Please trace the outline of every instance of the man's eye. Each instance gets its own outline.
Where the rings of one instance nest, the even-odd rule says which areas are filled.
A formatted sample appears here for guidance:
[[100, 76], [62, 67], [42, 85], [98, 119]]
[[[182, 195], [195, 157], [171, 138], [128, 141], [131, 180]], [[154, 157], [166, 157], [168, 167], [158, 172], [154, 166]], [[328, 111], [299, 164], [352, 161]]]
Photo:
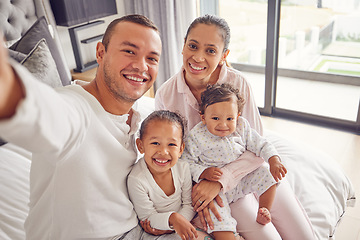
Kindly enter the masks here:
[[130, 54], [134, 54], [135, 53], [131, 50], [125, 49], [126, 50], [122, 50], [122, 51]]
[[158, 63], [160, 61], [156, 58], [148, 58], [149, 60], [155, 63]]

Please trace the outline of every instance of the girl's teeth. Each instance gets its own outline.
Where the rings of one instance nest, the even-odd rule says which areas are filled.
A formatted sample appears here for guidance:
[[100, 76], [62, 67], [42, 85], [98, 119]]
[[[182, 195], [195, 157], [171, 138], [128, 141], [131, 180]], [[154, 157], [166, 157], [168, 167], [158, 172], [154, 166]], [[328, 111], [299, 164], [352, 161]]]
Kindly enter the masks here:
[[161, 160], [156, 159], [154, 160], [160, 163], [166, 163], [168, 160], [161, 161]]
[[142, 82], [144, 80], [141, 78], [139, 78], [131, 76], [127, 76], [128, 79], [139, 82]]

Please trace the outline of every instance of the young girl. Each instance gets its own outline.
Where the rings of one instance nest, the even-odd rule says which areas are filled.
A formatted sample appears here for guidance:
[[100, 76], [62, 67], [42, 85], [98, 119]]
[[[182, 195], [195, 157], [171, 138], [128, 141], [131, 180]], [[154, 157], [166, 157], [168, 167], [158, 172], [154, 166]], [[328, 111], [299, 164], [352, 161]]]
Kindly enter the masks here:
[[[136, 140], [136, 144], [140, 153], [145, 154], [134, 166], [128, 177], [128, 191], [138, 217], [141, 221], [143, 228], [148, 227], [149, 222], [155, 234], [166, 234], [163, 239], [195, 239], [198, 235], [196, 230], [190, 222], [194, 216], [194, 212], [191, 203], [191, 195], [192, 183], [190, 171], [187, 162], [177, 160], [184, 151], [184, 141], [183, 143], [185, 123], [179, 114], [168, 111], [155, 111], [146, 118], [143, 122], [140, 129], [140, 137]], [[146, 233], [141, 239], [158, 239], [160, 238]], [[174, 229], [178, 236], [174, 233]]]
[[270, 210], [275, 196], [277, 179], [284, 177], [286, 173], [286, 169], [281, 163], [275, 148], [255, 131], [244, 118], [240, 116], [245, 101], [240, 96], [238, 91], [229, 84], [217, 84], [209, 86], [202, 94], [201, 99], [200, 110], [201, 122], [194, 127], [190, 132], [185, 142], [186, 146], [182, 159], [187, 160], [190, 164], [191, 173], [194, 181], [198, 182], [203, 179], [211, 181], [218, 181], [221, 177], [223, 173], [220, 168], [236, 160], [247, 150], [251, 151], [265, 159], [270, 164], [270, 172], [267, 165], [262, 165], [255, 161], [254, 164], [243, 170], [243, 176], [235, 188], [220, 196], [225, 204], [225, 208], [217, 207], [222, 217], [222, 221], [217, 221], [216, 217], [212, 214], [212, 219], [215, 225], [213, 230], [208, 230], [208, 232], [213, 234], [216, 239], [235, 239], [234, 232], [236, 232], [236, 221], [231, 217], [228, 202], [232, 202], [250, 193], [256, 193], [259, 197], [259, 207], [256, 220], [260, 224], [265, 225], [271, 221]]

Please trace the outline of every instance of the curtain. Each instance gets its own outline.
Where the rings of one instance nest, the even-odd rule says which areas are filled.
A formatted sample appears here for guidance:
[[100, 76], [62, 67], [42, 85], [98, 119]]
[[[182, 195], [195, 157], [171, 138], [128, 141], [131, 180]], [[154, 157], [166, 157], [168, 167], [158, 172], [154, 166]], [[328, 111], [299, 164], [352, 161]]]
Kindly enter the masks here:
[[184, 39], [187, 29], [190, 24], [196, 17], [196, 0], [124, 0], [125, 14], [141, 14], [146, 16], [154, 22], [159, 29], [162, 41], [162, 52], [157, 79], [154, 85], [154, 90], [158, 89], [164, 82], [179, 71], [182, 65], [182, 56], [181, 52], [184, 43]]

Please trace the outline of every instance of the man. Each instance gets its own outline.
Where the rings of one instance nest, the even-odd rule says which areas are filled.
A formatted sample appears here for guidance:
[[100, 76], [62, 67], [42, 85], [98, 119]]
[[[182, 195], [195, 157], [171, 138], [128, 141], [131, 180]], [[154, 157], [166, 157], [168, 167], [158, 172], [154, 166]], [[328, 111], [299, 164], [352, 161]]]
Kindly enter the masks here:
[[108, 26], [103, 39], [96, 47], [96, 57], [99, 65], [95, 79], [84, 86], [74, 85], [54, 90], [37, 81], [22, 67], [16, 64], [10, 65], [4, 48], [0, 48], [0, 136], [32, 152], [33, 156], [30, 177], [30, 212], [25, 224], [27, 239], [140, 239], [141, 232], [136, 215], [129, 200], [126, 185], [126, 178], [137, 157], [134, 141], [134, 134], [137, 130], [140, 119], [139, 113], [132, 109], [134, 102], [142, 96], [153, 84], [157, 75], [161, 51], [161, 40], [156, 26], [146, 17], [139, 15], [130, 15], [115, 20]]

